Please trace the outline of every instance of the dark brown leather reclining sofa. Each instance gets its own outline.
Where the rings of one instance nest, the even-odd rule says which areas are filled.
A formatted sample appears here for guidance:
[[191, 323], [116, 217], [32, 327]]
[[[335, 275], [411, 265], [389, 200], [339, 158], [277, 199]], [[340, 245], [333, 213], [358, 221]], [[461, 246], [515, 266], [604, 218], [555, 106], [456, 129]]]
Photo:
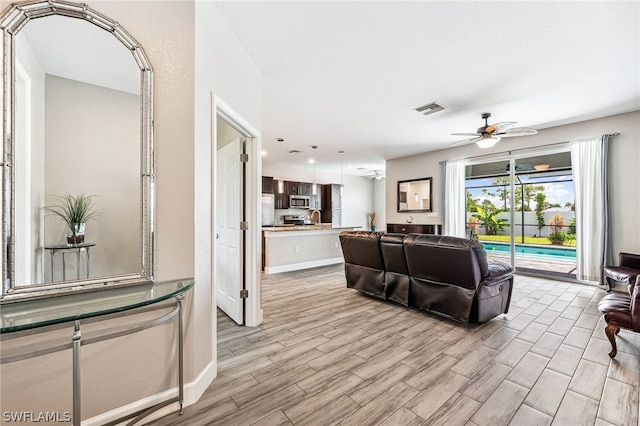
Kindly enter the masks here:
[[478, 241], [453, 237], [418, 234], [400, 234], [360, 231], [344, 231], [339, 235], [345, 262], [345, 271], [347, 286], [372, 296], [414, 307], [446, 317], [465, 324], [472, 322], [484, 322], [498, 315], [508, 312], [513, 283], [513, 269], [508, 263], [487, 261], [486, 252]]

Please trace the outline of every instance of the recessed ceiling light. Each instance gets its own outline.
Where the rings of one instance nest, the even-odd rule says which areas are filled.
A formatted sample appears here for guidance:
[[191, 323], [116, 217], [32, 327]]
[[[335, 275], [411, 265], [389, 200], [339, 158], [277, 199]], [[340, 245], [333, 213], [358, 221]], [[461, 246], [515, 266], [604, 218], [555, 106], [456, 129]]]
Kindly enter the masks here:
[[308, 160], [309, 164], [314, 164], [315, 162], [316, 161], [312, 158], [311, 158]]
[[267, 154], [268, 153], [264, 150], [261, 151], [261, 156], [266, 156]]

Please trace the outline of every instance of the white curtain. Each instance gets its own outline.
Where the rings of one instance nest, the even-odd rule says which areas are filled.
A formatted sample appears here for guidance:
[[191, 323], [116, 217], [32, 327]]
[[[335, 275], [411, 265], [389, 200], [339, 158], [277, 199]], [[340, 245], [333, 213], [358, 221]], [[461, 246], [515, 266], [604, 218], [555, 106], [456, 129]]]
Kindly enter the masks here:
[[465, 159], [453, 160], [444, 162], [444, 192], [444, 235], [460, 237], [465, 237], [466, 219], [465, 215], [466, 213], [465, 171]]
[[576, 277], [580, 280], [595, 281], [601, 282], [602, 278], [601, 272], [604, 265], [609, 259], [609, 240], [608, 223], [609, 219], [607, 158], [608, 144], [608, 134], [600, 137], [571, 141], [571, 156], [575, 196], [576, 236], [577, 245], [576, 249], [577, 261]]

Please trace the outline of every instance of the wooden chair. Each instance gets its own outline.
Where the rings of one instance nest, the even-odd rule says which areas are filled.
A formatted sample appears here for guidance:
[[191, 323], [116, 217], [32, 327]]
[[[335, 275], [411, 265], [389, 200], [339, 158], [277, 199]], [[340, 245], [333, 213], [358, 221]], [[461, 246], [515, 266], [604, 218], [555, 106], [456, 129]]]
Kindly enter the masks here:
[[[610, 358], [614, 358], [617, 353], [617, 348], [615, 339], [621, 328], [640, 333], [640, 286], [634, 286], [631, 296], [623, 293], [615, 293], [607, 295], [602, 299], [598, 305], [599, 312], [603, 313], [606, 324], [605, 333], [611, 344], [612, 349], [609, 353]], [[635, 276], [634, 282], [638, 282], [639, 276]]]

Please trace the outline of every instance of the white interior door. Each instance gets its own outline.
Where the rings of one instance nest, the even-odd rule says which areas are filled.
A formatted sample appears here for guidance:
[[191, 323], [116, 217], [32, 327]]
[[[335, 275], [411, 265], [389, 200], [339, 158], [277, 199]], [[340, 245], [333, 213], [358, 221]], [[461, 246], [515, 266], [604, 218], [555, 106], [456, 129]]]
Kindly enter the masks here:
[[242, 232], [240, 228], [242, 209], [242, 164], [239, 159], [242, 149], [241, 139], [237, 139], [217, 151], [216, 189], [216, 235], [215, 254], [216, 258], [215, 279], [217, 306], [238, 324], [243, 324], [243, 302], [240, 296], [242, 285]]

